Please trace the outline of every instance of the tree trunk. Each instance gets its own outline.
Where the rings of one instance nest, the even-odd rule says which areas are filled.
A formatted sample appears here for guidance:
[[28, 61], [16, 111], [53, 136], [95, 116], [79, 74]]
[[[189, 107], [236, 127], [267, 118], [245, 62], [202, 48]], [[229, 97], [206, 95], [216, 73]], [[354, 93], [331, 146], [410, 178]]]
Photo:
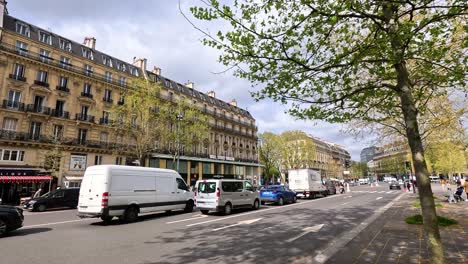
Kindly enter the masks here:
[[424, 232], [429, 246], [431, 263], [441, 264], [445, 263], [443, 246], [442, 245], [437, 220], [436, 210], [427, 167], [424, 155], [424, 151], [421, 137], [419, 131], [417, 117], [418, 113], [415, 104], [413, 96], [411, 93], [409, 77], [405, 62], [401, 62], [395, 65], [398, 81], [397, 85], [401, 102], [401, 105], [406, 127], [406, 133], [412, 156], [417, 182], [423, 220]]

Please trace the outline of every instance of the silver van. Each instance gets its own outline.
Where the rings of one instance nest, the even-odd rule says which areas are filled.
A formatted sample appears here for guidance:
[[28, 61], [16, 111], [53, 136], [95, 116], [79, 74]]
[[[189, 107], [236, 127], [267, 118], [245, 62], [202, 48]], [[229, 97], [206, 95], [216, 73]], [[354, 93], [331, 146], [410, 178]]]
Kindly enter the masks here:
[[205, 180], [201, 180], [197, 181], [195, 195], [196, 203], [196, 207], [199, 208], [202, 214], [208, 214], [209, 211], [221, 212], [226, 215], [231, 213], [232, 209], [245, 208], [259, 209], [260, 205], [260, 201], [259, 194], [256, 189], [251, 183], [252, 182], [244, 180], [222, 179], [209, 179]]

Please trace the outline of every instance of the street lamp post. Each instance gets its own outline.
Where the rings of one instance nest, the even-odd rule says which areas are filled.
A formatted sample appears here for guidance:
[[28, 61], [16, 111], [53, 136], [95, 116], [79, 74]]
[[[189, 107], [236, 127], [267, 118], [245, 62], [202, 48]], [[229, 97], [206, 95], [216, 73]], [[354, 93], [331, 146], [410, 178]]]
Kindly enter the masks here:
[[177, 156], [176, 169], [178, 173], [179, 171], [179, 160], [180, 152], [179, 154], [180, 148], [180, 138], [179, 134], [180, 130], [180, 121], [183, 120], [183, 115], [179, 113], [179, 114], [176, 115], [177, 125]]

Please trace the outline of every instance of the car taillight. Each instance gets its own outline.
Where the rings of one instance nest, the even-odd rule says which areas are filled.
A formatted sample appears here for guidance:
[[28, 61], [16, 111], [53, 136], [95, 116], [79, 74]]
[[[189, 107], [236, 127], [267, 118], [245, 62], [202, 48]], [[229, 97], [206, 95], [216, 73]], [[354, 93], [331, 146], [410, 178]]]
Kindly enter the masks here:
[[274, 191], [273, 189], [273, 193], [277, 193], [279, 191], [275, 189]]
[[216, 196], [217, 197], [219, 198], [220, 196], [220, 189], [218, 188], [217, 187]]
[[103, 207], [107, 207], [108, 205], [108, 192], [104, 192], [102, 195], [102, 199], [101, 206]]

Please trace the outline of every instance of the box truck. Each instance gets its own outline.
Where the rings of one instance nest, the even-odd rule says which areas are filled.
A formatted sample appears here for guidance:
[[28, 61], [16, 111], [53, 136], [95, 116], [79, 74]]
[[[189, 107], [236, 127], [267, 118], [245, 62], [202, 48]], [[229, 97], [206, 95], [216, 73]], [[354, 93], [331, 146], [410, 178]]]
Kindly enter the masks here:
[[289, 184], [289, 188], [295, 192], [296, 192], [297, 197], [311, 198], [315, 198], [318, 193], [324, 196], [328, 195], [328, 190], [323, 183], [320, 172], [316, 170], [310, 169], [296, 169], [294, 170], [289, 170], [288, 172]]

